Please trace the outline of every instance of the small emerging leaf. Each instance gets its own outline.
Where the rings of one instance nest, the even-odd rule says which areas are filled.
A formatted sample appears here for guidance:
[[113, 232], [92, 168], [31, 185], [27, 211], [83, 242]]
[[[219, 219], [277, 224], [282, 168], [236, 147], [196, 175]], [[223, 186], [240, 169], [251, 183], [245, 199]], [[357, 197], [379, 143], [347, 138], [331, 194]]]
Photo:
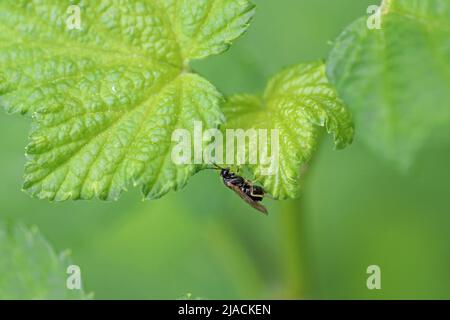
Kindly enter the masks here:
[[270, 80], [262, 98], [250, 95], [242, 95], [232, 96], [228, 101], [224, 109], [227, 119], [226, 128], [259, 129], [279, 129], [279, 165], [274, 175], [262, 175], [261, 165], [248, 165], [255, 177], [274, 198], [293, 198], [298, 196], [300, 181], [300, 169], [311, 157], [317, 144], [319, 128], [324, 127], [333, 136], [336, 147], [340, 149], [351, 143], [353, 136], [353, 127], [350, 115], [336, 95], [335, 91], [328, 81], [325, 74], [325, 66], [321, 61], [307, 64], [301, 64], [283, 71]]

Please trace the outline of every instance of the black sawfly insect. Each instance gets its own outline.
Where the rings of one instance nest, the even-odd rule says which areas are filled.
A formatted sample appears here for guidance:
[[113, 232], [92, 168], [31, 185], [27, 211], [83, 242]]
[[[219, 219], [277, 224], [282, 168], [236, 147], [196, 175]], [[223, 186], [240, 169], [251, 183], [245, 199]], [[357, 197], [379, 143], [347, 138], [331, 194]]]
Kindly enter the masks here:
[[260, 203], [263, 200], [265, 193], [264, 189], [262, 187], [255, 185], [250, 181], [232, 172], [230, 168], [223, 168], [215, 164], [213, 165], [217, 168], [214, 168], [220, 170], [220, 175], [223, 179], [223, 183], [230, 189], [232, 190], [238, 195], [246, 202], [255, 209], [266, 215], [268, 214], [266, 207]]

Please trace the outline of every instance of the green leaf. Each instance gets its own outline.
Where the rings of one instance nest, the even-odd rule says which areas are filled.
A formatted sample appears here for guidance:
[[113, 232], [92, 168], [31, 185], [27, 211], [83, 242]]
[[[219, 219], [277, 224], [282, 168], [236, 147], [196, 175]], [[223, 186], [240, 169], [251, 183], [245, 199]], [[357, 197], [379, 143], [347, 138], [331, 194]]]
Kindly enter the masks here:
[[72, 12], [67, 13], [69, 3], [58, 0], [23, 1], [0, 1], [0, 103], [7, 111], [33, 114], [33, 129], [27, 151], [29, 161], [26, 166], [24, 189], [34, 196], [52, 200], [83, 199], [99, 198], [116, 200], [127, 185], [142, 186], [146, 198], [157, 198], [169, 191], [184, 186], [188, 178], [199, 169], [194, 165], [176, 166], [170, 160], [171, 134], [175, 128], [193, 129], [193, 121], [203, 121], [203, 127], [214, 128], [223, 123], [223, 115], [220, 110], [221, 94], [205, 79], [189, 71], [188, 61], [224, 52], [233, 40], [245, 31], [255, 9], [247, 0], [163, 0], [79, 1], [81, 29], [68, 30], [66, 22]]
[[66, 273], [67, 268], [72, 264], [67, 252], [59, 255], [56, 254], [49, 244], [38, 231], [36, 228], [28, 229], [22, 225], [18, 224], [10, 225], [11, 224], [0, 223], [0, 250], [2, 257], [0, 261], [0, 300], [15, 299], [89, 299], [92, 295], [86, 295], [82, 289], [78, 290], [77, 289], [71, 290], [67, 288], [66, 283], [69, 274]]
[[450, 124], [450, 0], [393, 0], [383, 1], [381, 9], [381, 29], [369, 30], [366, 24], [366, 16], [353, 23], [339, 36], [329, 58], [328, 67], [328, 75], [337, 88], [339, 94], [354, 114], [357, 130], [361, 139], [376, 151], [388, 159], [398, 162], [402, 168], [407, 168], [420, 148]]
[[224, 109], [227, 120], [225, 128], [244, 129], [278, 129], [279, 135], [279, 164], [274, 175], [263, 175], [262, 164], [248, 165], [256, 180], [262, 183], [266, 191], [276, 198], [284, 199], [298, 197], [301, 174], [301, 168], [311, 157], [317, 145], [320, 127], [325, 127], [328, 133], [333, 136], [336, 148], [342, 149], [351, 143], [353, 136], [353, 127], [350, 115], [336, 95], [334, 88], [330, 85], [325, 74], [325, 66], [321, 61], [305, 64], [301, 64], [282, 71], [270, 80], [262, 98], [250, 95], [239, 95], [230, 97]]

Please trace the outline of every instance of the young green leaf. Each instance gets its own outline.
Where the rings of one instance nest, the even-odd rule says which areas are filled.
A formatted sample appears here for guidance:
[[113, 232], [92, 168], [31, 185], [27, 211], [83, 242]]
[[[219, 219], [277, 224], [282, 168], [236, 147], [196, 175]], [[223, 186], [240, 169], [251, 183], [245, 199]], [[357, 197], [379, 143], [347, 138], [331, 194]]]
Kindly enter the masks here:
[[142, 186], [146, 198], [158, 198], [171, 189], [181, 188], [198, 168], [194, 165], [176, 166], [170, 160], [171, 134], [176, 127], [192, 130], [194, 121], [202, 121], [204, 127], [217, 128], [224, 120], [219, 107], [223, 97], [208, 81], [189, 71], [188, 61], [224, 52], [234, 40], [245, 31], [255, 9], [247, 0], [173, 0], [81, 1], [74, 9], [65, 2], [57, 0], [20, 0], [0, 2], [0, 105], [9, 112], [29, 113], [33, 115], [33, 129], [27, 151], [29, 161], [26, 166], [24, 189], [34, 196], [52, 200], [83, 199], [117, 199], [122, 191], [130, 184]]
[[11, 299], [87, 299], [92, 297], [84, 293], [83, 289], [68, 289], [66, 284], [67, 280], [70, 275], [66, 273], [68, 267], [72, 265], [69, 257], [67, 253], [57, 255], [48, 243], [38, 231], [36, 228], [28, 229], [21, 225], [0, 223], [0, 251], [2, 255], [0, 263], [0, 300]]
[[266, 191], [276, 198], [284, 199], [298, 196], [300, 182], [301, 168], [311, 157], [317, 144], [319, 128], [324, 127], [333, 136], [336, 148], [340, 149], [345, 147], [351, 143], [353, 136], [353, 127], [350, 115], [336, 95], [334, 88], [330, 85], [325, 74], [325, 66], [322, 62], [304, 63], [285, 70], [278, 74], [269, 81], [263, 97], [248, 95], [239, 95], [230, 97], [224, 108], [227, 121], [225, 128], [262, 129], [277, 129], [279, 133], [279, 163], [273, 175], [263, 175], [263, 164], [248, 165], [256, 180], [262, 183]]
[[331, 80], [336, 86], [339, 93], [354, 115], [359, 134], [367, 144], [390, 160], [396, 160], [404, 169], [410, 165], [414, 156], [431, 136], [450, 125], [450, 0], [384, 0], [381, 7], [381, 29], [368, 29], [366, 18], [361, 18], [347, 28], [338, 38], [328, 61], [328, 74]]

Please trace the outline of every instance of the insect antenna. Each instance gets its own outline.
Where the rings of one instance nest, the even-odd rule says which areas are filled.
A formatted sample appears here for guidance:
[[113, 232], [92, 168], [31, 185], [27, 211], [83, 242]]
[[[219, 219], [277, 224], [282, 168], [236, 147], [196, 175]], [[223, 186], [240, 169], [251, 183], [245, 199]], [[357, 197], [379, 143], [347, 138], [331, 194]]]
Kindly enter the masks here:
[[264, 196], [269, 199], [274, 200], [276, 200], [272, 195], [264, 192]]

